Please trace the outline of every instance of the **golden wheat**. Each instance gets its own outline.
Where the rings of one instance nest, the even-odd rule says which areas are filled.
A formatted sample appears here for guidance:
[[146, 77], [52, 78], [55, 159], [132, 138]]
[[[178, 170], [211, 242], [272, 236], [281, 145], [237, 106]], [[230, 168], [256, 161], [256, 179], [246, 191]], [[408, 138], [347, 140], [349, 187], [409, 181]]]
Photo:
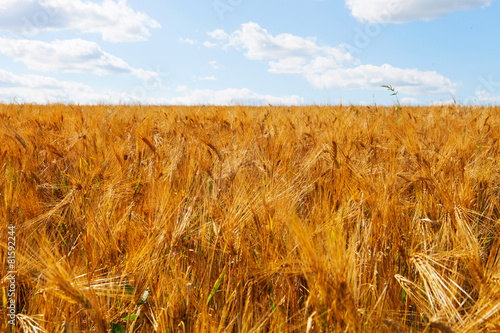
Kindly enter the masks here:
[[370, 106], [247, 107], [107, 106], [0, 104], [0, 219], [3, 297], [0, 329], [8, 331], [6, 263], [8, 225], [16, 225], [17, 329], [26, 332], [221, 332], [416, 332], [421, 331], [462, 332], [496, 332], [500, 327], [500, 255], [499, 251], [500, 185], [500, 108], [490, 107], [445, 106], [439, 107], [403, 107], [397, 114], [394, 108]]

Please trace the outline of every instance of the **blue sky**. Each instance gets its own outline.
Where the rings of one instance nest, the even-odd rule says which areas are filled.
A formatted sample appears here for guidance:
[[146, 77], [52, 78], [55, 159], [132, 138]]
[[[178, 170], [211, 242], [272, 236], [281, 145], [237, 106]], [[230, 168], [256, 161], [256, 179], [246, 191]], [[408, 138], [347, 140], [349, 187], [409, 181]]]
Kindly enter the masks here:
[[165, 0], [161, 1], [117, 0], [92, 1], [76, 0], [0, 0], [0, 102], [56, 102], [86, 104], [102, 103], [179, 104], [254, 104], [258, 105], [305, 104], [393, 104], [396, 98], [380, 85], [392, 85], [399, 93], [401, 104], [426, 105], [435, 103], [500, 104], [500, 23], [500, 6], [497, 0], [279, 0], [268, 1], [246, 0]]

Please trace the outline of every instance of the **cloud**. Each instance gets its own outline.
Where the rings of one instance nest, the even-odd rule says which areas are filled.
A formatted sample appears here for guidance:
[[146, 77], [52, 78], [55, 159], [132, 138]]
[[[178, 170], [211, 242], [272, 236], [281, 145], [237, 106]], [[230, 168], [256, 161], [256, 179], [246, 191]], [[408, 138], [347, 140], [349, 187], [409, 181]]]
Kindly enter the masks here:
[[220, 69], [220, 67], [215, 60], [210, 60], [208, 64], [214, 69]]
[[375, 22], [402, 23], [410, 22], [416, 20], [421, 20], [426, 21], [444, 16], [454, 11], [474, 9], [480, 7], [488, 6], [493, 0], [346, 0], [346, 4], [351, 11], [352, 16], [361, 21]]
[[475, 103], [488, 104], [500, 105], [500, 95], [497, 94], [496, 95], [494, 91], [484, 89], [480, 90], [476, 90], [474, 96], [468, 97], [464, 102], [464, 104], [471, 104]]
[[139, 69], [135, 69], [130, 66], [123, 60], [108, 53], [103, 51], [97, 43], [81, 39], [63, 40], [57, 40], [50, 43], [32, 40], [17, 40], [4, 38], [0, 38], [0, 52], [14, 59], [23, 63], [31, 70], [46, 72], [50, 71], [68, 73], [93, 73], [99, 75], [112, 75], [123, 74], [134, 75], [145, 80], [158, 76], [155, 72]]
[[69, 81], [60, 81], [56, 79], [44, 76], [36, 75], [26, 75], [20, 76], [1, 69], [0, 70], [0, 101], [5, 102], [10, 102], [18, 99], [22, 102], [31, 103], [64, 102], [88, 104], [94, 104], [113, 99], [117, 101], [121, 98], [119, 94], [110, 92], [100, 93], [95, 92], [92, 87], [80, 83]]
[[433, 101], [429, 104], [434, 105], [449, 105], [458, 103], [464, 105], [473, 105], [477, 104], [486, 105], [500, 105], [500, 95], [497, 91], [493, 90], [485, 89], [478, 89], [473, 94], [468, 96], [462, 100], [457, 101], [454, 99]]
[[210, 41], [206, 41], [202, 43], [202, 45], [208, 48], [213, 48], [217, 47], [217, 44], [209, 42]]
[[323, 46], [318, 44], [315, 38], [304, 38], [286, 33], [273, 36], [267, 32], [267, 30], [259, 26], [257, 23], [251, 22], [242, 24], [241, 29], [229, 34], [220, 29], [208, 33], [209, 36], [216, 41], [216, 43], [206, 42], [204, 46], [220, 46], [224, 48], [234, 47], [238, 49], [246, 49], [245, 55], [248, 59], [255, 60], [295, 58], [299, 57], [304, 58], [315, 56], [323, 56], [337, 62], [345, 62], [352, 61], [352, 56], [348, 53], [343, 52], [341, 49], [328, 46]]
[[181, 105], [200, 105], [204, 104], [219, 105], [235, 105], [240, 104], [263, 105], [271, 104], [272, 105], [295, 105], [304, 103], [304, 99], [296, 95], [280, 97], [259, 94], [247, 89], [233, 89], [215, 90], [207, 89], [191, 90], [185, 86], [181, 86], [176, 90], [185, 94], [186, 95], [169, 99], [168, 100], [168, 104]]
[[454, 95], [456, 84], [434, 71], [422, 71], [415, 69], [402, 69], [385, 64], [381, 66], [367, 65], [362, 65], [351, 68], [346, 68], [332, 69], [322, 73], [314, 72], [305, 74], [308, 81], [316, 88], [341, 88], [364, 89], [377, 89], [384, 84], [390, 84], [396, 88], [400, 92], [411, 95], [444, 94], [450, 93]]
[[304, 104], [303, 98], [294, 95], [281, 97], [259, 94], [247, 89], [235, 89], [213, 90], [209, 89], [191, 90], [185, 86], [179, 86], [176, 91], [183, 96], [169, 98], [160, 98], [154, 97], [148, 92], [144, 95], [139, 96], [134, 93], [134, 88], [129, 92], [117, 92], [112, 90], [102, 91], [96, 91], [91, 87], [81, 83], [70, 81], [61, 81], [50, 77], [37, 75], [19, 75], [0, 69], [0, 102], [8, 103], [15, 100], [19, 102], [44, 104], [46, 103], [103, 104], [116, 104], [135, 103], [158, 105], [164, 104], [177, 105], [195, 105], [208, 104], [221, 105], [250, 104], [259, 105], [266, 104], [281, 105]]
[[301, 74], [314, 88], [321, 89], [339, 88], [350, 89], [379, 89], [382, 84], [390, 84], [396, 87], [401, 92], [413, 95], [454, 93], [456, 84], [449, 79], [433, 71], [423, 71], [416, 69], [406, 69], [394, 67], [388, 64], [378, 66], [369, 64], [363, 65], [348, 52], [344, 52], [342, 47], [334, 47], [326, 45], [320, 45], [315, 38], [304, 38], [288, 34], [281, 34], [273, 36], [257, 24], [252, 22], [241, 25], [241, 29], [229, 34], [222, 30], [217, 30], [207, 33], [214, 40], [214, 44], [223, 49], [234, 48], [243, 51], [246, 58], [253, 60], [267, 60], [269, 67], [268, 72], [276, 74]]
[[432, 101], [428, 104], [431, 106], [443, 106], [454, 105], [455, 103], [455, 101], [451, 99], [447, 99], [449, 100]]
[[287, 58], [281, 59], [277, 61], [269, 61], [269, 72], [278, 74], [282, 74], [286, 73], [291, 74], [302, 74], [306, 75], [310, 73], [320, 73], [324, 72], [328, 70], [336, 69], [340, 68], [339, 64], [334, 60], [330, 58], [326, 57], [318, 56], [309, 61], [303, 58], [299, 57]]
[[184, 38], [180, 37], [179, 40], [182, 43], [190, 45], [195, 45], [199, 43], [197, 42], [199, 41], [188, 38]]
[[159, 28], [160, 24], [142, 12], [137, 12], [129, 7], [126, 0], [105, 0], [101, 3], [79, 0], [2, 0], [0, 4], [0, 30], [16, 33], [28, 38], [32, 38], [42, 31], [47, 30], [57, 31], [66, 30], [75, 30], [80, 32], [101, 34], [103, 40], [111, 42], [129, 42], [146, 40], [150, 35], [150, 29]]
[[407, 97], [405, 97], [401, 99], [400, 102], [402, 105], [419, 105], [421, 104], [419, 100], [415, 98]]
[[206, 76], [202, 77], [198, 77], [197, 79], [200, 81], [212, 81], [216, 80], [216, 77], [214, 76]]

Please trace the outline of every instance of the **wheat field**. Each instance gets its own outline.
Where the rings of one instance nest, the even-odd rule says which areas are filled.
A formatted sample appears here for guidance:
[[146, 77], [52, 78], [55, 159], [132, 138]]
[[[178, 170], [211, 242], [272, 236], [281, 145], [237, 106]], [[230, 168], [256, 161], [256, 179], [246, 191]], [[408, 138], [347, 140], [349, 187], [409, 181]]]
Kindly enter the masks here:
[[419, 107], [336, 106], [268, 107], [60, 105], [0, 104], [0, 248], [2, 287], [1, 331], [14, 331], [8, 315], [8, 226], [15, 226], [15, 268], [16, 332], [483, 332], [500, 331], [500, 245], [498, 236], [500, 217], [500, 107], [445, 106]]

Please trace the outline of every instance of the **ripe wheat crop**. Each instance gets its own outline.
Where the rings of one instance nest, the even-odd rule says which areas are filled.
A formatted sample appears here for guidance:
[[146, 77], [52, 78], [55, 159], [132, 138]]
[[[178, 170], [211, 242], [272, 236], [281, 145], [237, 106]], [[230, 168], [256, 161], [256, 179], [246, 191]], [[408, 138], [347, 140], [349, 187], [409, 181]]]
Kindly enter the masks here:
[[500, 108], [460, 106], [420, 107], [364, 107], [352, 106], [252, 107], [99, 106], [4, 104], [0, 106], [0, 240], [2, 303], [0, 331], [11, 330], [7, 309], [7, 237], [9, 224], [16, 227], [16, 326], [22, 332], [458, 332], [494, 332], [500, 330], [500, 244], [499, 239], [500, 197]]

